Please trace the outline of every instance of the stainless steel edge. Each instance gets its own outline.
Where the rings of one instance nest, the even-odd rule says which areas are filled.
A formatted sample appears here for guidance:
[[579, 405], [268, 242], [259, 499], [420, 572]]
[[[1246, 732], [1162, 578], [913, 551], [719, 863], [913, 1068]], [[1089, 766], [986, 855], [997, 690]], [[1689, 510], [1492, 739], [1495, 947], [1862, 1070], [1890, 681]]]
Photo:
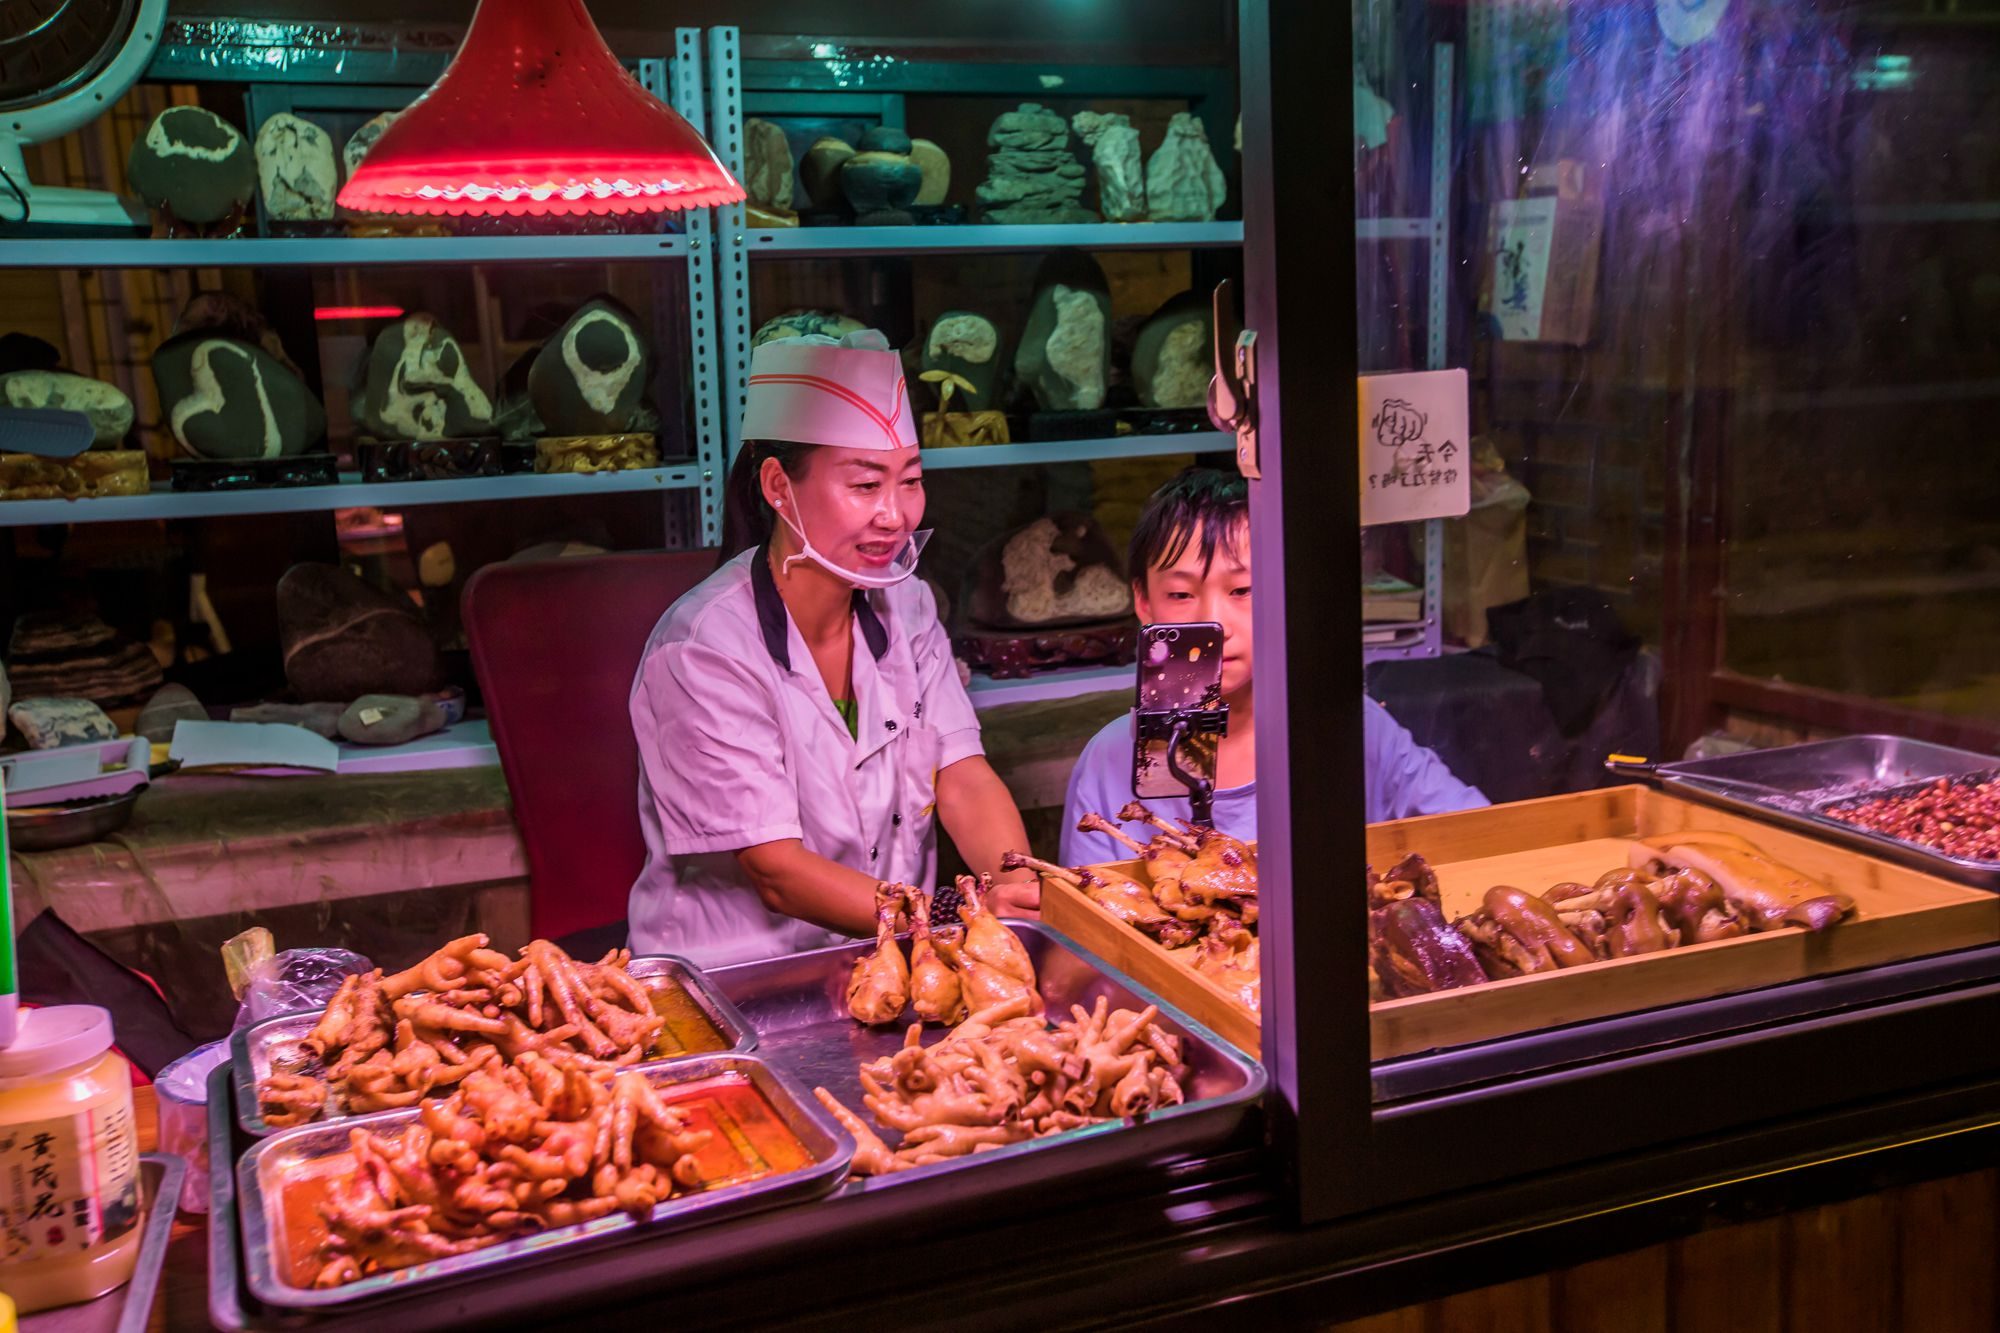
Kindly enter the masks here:
[[[700, 969], [683, 957], [667, 954], [633, 956], [627, 970], [637, 979], [655, 973], [640, 970], [640, 965], [658, 962], [666, 965], [666, 971], [695, 1001], [697, 1005], [730, 1043], [728, 1050], [744, 1054], [754, 1051], [759, 1040], [756, 1030]], [[678, 1059], [695, 1057], [670, 1057]]]
[[241, 1300], [241, 1273], [238, 1257], [239, 1237], [234, 1165], [234, 1115], [231, 1103], [233, 1082], [227, 1070], [220, 1067], [211, 1072], [207, 1086], [207, 1116], [210, 1181], [207, 1245], [208, 1313], [212, 1325], [226, 1333], [240, 1333], [251, 1328]]
[[806, 1168], [713, 1191], [676, 1196], [656, 1206], [651, 1221], [641, 1224], [622, 1214], [504, 1242], [471, 1253], [373, 1276], [330, 1290], [298, 1288], [284, 1281], [277, 1269], [278, 1238], [274, 1235], [262, 1179], [264, 1159], [324, 1140], [329, 1151], [341, 1151], [353, 1129], [389, 1128], [414, 1121], [416, 1110], [398, 1110], [297, 1127], [259, 1141], [236, 1162], [234, 1174], [244, 1236], [244, 1272], [254, 1298], [273, 1307], [314, 1312], [345, 1310], [399, 1299], [477, 1279], [495, 1269], [516, 1271], [587, 1250], [665, 1239], [699, 1223], [735, 1217], [831, 1192], [846, 1175], [855, 1149], [854, 1141], [808, 1096], [802, 1097], [797, 1085], [750, 1054], [730, 1053], [688, 1059], [639, 1070], [658, 1083], [686, 1083], [735, 1072], [747, 1076], [819, 1159]]
[[187, 1164], [180, 1156], [155, 1152], [141, 1155], [148, 1209], [143, 1228], [137, 1262], [132, 1276], [124, 1290], [124, 1303], [117, 1327], [118, 1333], [143, 1333], [148, 1327], [178, 1207], [178, 1200], [187, 1172]]

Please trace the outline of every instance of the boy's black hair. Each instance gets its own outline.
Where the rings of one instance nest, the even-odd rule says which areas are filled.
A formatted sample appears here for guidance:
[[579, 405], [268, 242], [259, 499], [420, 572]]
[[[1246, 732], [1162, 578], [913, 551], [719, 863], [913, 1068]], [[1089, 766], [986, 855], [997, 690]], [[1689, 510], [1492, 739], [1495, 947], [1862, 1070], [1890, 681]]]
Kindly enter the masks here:
[[1218, 550], [1236, 546], [1249, 514], [1247, 483], [1239, 473], [1202, 466], [1191, 466], [1166, 483], [1149, 499], [1135, 526], [1128, 553], [1129, 577], [1142, 584], [1149, 570], [1170, 567], [1183, 557], [1190, 545], [1197, 542], [1204, 574], [1209, 570]]

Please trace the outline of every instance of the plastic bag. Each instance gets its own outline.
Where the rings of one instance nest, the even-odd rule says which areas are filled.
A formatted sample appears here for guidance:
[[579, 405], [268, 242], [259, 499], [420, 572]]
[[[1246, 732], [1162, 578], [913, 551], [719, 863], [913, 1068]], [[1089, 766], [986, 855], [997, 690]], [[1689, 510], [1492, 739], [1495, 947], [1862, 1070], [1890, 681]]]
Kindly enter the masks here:
[[325, 1007], [348, 976], [364, 974], [373, 969], [370, 960], [344, 949], [299, 949], [280, 952], [252, 964], [233, 1030], [239, 1030], [267, 1018], [288, 1013]]
[[207, 1079], [212, 1070], [230, 1059], [229, 1042], [218, 1042], [200, 1047], [163, 1069], [155, 1081], [157, 1100], [157, 1130], [159, 1151], [184, 1157], [189, 1167], [178, 1203], [179, 1210], [193, 1213], [208, 1212], [209, 1170], [206, 1125]]

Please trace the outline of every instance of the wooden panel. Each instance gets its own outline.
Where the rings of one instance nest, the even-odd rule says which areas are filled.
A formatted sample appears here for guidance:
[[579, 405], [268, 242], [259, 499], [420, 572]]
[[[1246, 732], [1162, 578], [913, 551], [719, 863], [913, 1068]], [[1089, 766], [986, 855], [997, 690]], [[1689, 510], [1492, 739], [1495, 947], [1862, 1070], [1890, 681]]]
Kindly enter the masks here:
[[1784, 1327], [1784, 1219], [1772, 1219], [1699, 1233], [1666, 1247], [1669, 1259], [1668, 1327], [1671, 1333], [1771, 1333]]
[[1595, 1333], [1599, 1330], [1616, 1330], [1620, 1333], [1667, 1333], [1668, 1252], [1662, 1245], [1586, 1264], [1553, 1275], [1551, 1325], [1555, 1333]]
[[[1778, 983], [2000, 940], [2000, 899], [1799, 834], [1641, 787], [1624, 787], [1376, 825], [1368, 829], [1370, 860], [1378, 867], [1419, 851], [1437, 872], [1447, 918], [1470, 912], [1495, 883], [1538, 891], [1565, 880], [1587, 882], [1626, 864], [1627, 838], [1685, 831], [1719, 831], [1747, 837], [1775, 858], [1855, 898], [1857, 916], [1824, 933], [1784, 930], [1379, 1003], [1371, 1007], [1371, 1051], [1379, 1059], [1721, 995]], [[1044, 880], [1044, 911], [1051, 923], [1254, 1054], [1257, 1023], [1224, 989], [1191, 970], [1192, 950], [1170, 950], [1113, 919], [1073, 888]], [[1143, 882], [1144, 864], [1126, 861], [1113, 868]]]
[[1543, 1333], [1551, 1328], [1551, 1281], [1546, 1274], [1453, 1296], [1430, 1306], [1429, 1333]]
[[1987, 1333], [1996, 1327], [1996, 1279], [1993, 1258], [2000, 1234], [1996, 1234], [1996, 1186], [2000, 1186], [2000, 1173], [1989, 1171], [1922, 1184], [1900, 1192], [1900, 1317], [1895, 1326], [1930, 1333]]
[[1324, 1333], [1430, 1333], [1426, 1306], [1410, 1306], [1369, 1317], [1326, 1326]]
[[1786, 1219], [1785, 1305], [1788, 1328], [1816, 1333], [1879, 1333], [1897, 1327], [1896, 1275], [1893, 1262], [1897, 1236], [1894, 1196], [1884, 1193], [1793, 1214]]

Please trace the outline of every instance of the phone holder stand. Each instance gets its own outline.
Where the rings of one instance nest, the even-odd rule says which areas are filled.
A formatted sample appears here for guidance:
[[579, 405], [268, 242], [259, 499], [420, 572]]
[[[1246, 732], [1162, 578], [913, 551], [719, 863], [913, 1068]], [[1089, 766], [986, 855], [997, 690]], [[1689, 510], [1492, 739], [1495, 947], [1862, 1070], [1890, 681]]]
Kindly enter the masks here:
[[1169, 772], [1188, 789], [1194, 823], [1212, 826], [1215, 783], [1211, 777], [1190, 770], [1182, 764], [1182, 747], [1192, 737], [1198, 735], [1227, 736], [1229, 709], [1227, 703], [1206, 709], [1181, 708], [1139, 711], [1137, 715], [1138, 736], [1142, 740], [1167, 740], [1167, 761]]

